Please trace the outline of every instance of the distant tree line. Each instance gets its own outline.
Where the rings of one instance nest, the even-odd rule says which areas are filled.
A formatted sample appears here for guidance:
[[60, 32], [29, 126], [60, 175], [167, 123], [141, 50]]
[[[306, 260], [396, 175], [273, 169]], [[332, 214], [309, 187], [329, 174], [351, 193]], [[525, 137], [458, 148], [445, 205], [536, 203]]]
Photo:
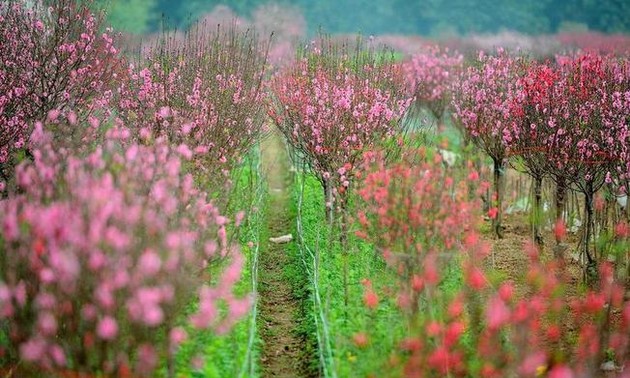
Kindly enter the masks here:
[[[310, 34], [316, 34], [320, 28], [330, 33], [397, 34], [440, 35], [463, 35], [473, 33], [492, 33], [507, 29], [529, 34], [553, 33], [570, 30], [592, 30], [610, 33], [630, 33], [630, 1], [624, 0], [406, 0], [375, 1], [369, 0], [277, 0], [276, 3], [296, 6], [302, 11], [307, 22]], [[203, 14], [210, 11], [218, 5], [226, 5], [239, 15], [247, 17], [260, 5], [267, 3], [271, 0], [189, 0], [181, 3], [168, 0], [100, 0], [110, 6], [110, 21], [120, 29], [140, 33], [159, 30], [164, 23], [171, 28], [184, 29]]]

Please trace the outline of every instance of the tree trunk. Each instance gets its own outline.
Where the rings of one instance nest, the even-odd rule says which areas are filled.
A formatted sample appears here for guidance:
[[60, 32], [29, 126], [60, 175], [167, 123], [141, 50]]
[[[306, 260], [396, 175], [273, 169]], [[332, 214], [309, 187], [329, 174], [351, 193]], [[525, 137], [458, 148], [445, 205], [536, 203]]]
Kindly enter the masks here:
[[325, 200], [325, 212], [326, 218], [330, 226], [332, 226], [334, 221], [334, 200], [333, 185], [330, 179], [324, 179], [323, 184], [324, 188]]
[[[564, 214], [566, 206], [566, 194], [567, 190], [566, 186], [566, 182], [564, 178], [558, 178], [557, 183], [555, 196], [556, 218], [556, 223], [563, 222], [564, 220]], [[560, 235], [555, 235], [556, 243], [557, 245], [561, 244], [562, 240], [561, 241]]]
[[503, 180], [505, 165], [502, 158], [500, 159], [493, 159], [494, 167], [494, 173], [493, 177], [494, 181], [494, 203], [497, 209], [496, 216], [492, 220], [492, 226], [497, 238], [502, 239], [503, 237], [503, 232], [501, 224], [502, 220], [502, 192]]
[[597, 268], [597, 260], [591, 252], [590, 247], [591, 236], [593, 228], [593, 199], [594, 195], [592, 182], [588, 182], [585, 193], [585, 218], [586, 218], [583, 242], [583, 252], [587, 260], [585, 268], [585, 276], [587, 284], [592, 287], [596, 284], [598, 275]]
[[544, 243], [544, 241], [541, 233], [542, 215], [542, 177], [534, 177], [534, 205], [532, 211], [531, 223], [533, 234], [534, 241], [540, 248]]
[[349, 300], [349, 268], [348, 264], [349, 254], [348, 242], [347, 233], [347, 205], [344, 198], [342, 198], [340, 203], [341, 207], [340, 226], [340, 242], [342, 250], [343, 266], [343, 274], [344, 296], [344, 301], [345, 307], [347, 312]]

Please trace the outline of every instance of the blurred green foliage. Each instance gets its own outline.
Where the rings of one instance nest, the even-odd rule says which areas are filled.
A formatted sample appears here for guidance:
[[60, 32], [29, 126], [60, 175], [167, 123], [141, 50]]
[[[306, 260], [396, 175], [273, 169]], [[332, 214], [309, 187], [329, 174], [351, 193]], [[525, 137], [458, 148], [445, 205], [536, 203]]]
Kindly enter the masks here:
[[156, 21], [160, 18], [156, 15], [159, 11], [156, 0], [101, 0], [102, 5], [106, 8], [107, 13], [108, 23], [117, 30], [135, 34], [143, 34], [154, 30], [156, 26]]
[[[275, 3], [297, 6], [303, 13], [308, 24], [310, 34], [315, 36], [320, 28], [330, 33], [397, 34], [417, 34], [424, 35], [496, 32], [507, 29], [530, 34], [548, 33], [563, 30], [563, 25], [582, 25], [591, 30], [607, 32], [630, 32], [630, 1], [614, 0], [440, 0], [398, 0], [382, 1], [360, 0], [276, 0]], [[168, 0], [99, 0], [111, 3], [110, 18], [113, 25], [119, 29], [136, 33], [158, 30], [163, 20], [172, 28], [185, 28], [203, 14], [209, 12], [218, 5], [225, 5], [241, 16], [247, 17], [259, 6], [270, 2], [270, 0], [189, 0], [181, 3]]]

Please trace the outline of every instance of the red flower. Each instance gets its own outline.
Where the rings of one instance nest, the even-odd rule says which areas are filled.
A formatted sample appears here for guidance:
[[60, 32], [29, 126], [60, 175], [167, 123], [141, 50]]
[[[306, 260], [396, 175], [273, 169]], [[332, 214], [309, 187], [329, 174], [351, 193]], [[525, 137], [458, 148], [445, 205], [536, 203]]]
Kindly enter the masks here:
[[572, 371], [571, 369], [566, 366], [562, 365], [560, 365], [553, 367], [553, 368], [549, 373], [548, 377], [551, 378], [572, 378], [575, 376]]
[[510, 317], [510, 311], [503, 300], [498, 297], [494, 297], [489, 301], [488, 306], [486, 312], [486, 318], [488, 325], [489, 329], [496, 330], [509, 321]]
[[567, 231], [566, 226], [563, 220], [559, 219], [556, 223], [554, 227], [554, 234], [557, 240], [562, 240], [566, 237], [566, 233]]
[[421, 277], [417, 275], [413, 275], [412, 280], [412, 289], [417, 292], [423, 291], [422, 290], [424, 286], [424, 281]]
[[459, 296], [453, 300], [449, 306], [448, 311], [449, 316], [453, 317], [454, 318], [460, 316], [462, 313], [464, 308], [464, 304], [463, 300], [461, 296]]
[[512, 297], [514, 293], [514, 287], [512, 283], [511, 282], [507, 282], [503, 284], [502, 284], [500, 288], [499, 289], [499, 295], [503, 301], [504, 301], [508, 302]]
[[364, 302], [367, 307], [372, 310], [374, 310], [378, 305], [379, 299], [377, 295], [372, 290], [368, 290], [364, 295]]
[[460, 321], [450, 324], [446, 331], [444, 339], [444, 343], [447, 347], [451, 347], [457, 343], [465, 330], [465, 324]]
[[489, 209], [487, 214], [490, 219], [495, 219], [497, 217], [498, 213], [498, 209], [497, 207], [493, 207]]
[[427, 325], [426, 329], [427, 335], [433, 337], [438, 335], [441, 333], [442, 327], [437, 321], [432, 321]]
[[363, 348], [367, 346], [369, 342], [369, 340], [366, 334], [362, 332], [358, 333], [355, 333], [353, 337], [353, 341], [356, 346], [360, 348]]
[[625, 238], [629, 236], [630, 234], [630, 228], [626, 222], [619, 222], [615, 227], [615, 236], [619, 237], [620, 238]]
[[486, 283], [486, 279], [483, 273], [476, 267], [473, 267], [468, 270], [466, 278], [466, 282], [470, 285], [472, 289], [476, 290], [480, 290], [485, 287]]
[[603, 295], [592, 292], [587, 294], [585, 299], [583, 303], [583, 307], [584, 311], [588, 313], [595, 314], [602, 310], [604, 306], [605, 302]]
[[474, 170], [468, 175], [468, 179], [471, 181], [477, 181], [479, 179], [479, 175], [478, 171]]
[[554, 342], [560, 340], [561, 335], [561, 331], [558, 325], [551, 325], [547, 330], [547, 335], [550, 341]]

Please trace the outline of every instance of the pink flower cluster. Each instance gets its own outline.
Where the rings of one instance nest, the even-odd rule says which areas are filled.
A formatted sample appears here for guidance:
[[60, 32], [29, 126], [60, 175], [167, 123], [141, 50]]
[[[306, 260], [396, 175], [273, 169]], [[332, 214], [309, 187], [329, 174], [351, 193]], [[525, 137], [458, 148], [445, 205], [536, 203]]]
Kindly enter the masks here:
[[[526, 143], [530, 139], [535, 138], [552, 165], [549, 170], [560, 170], [567, 171], [567, 175], [579, 180], [602, 182], [607, 173], [619, 170], [618, 163], [627, 160], [627, 146], [628, 134], [627, 115], [630, 110], [630, 86], [627, 76], [629, 66], [627, 61], [594, 54], [583, 54], [575, 56], [559, 56], [557, 65], [547, 64], [533, 64], [521, 82], [513, 113], [523, 118], [523, 122], [514, 125], [515, 145]], [[519, 147], [515, 147], [513, 152], [520, 153]]]
[[450, 91], [454, 81], [458, 79], [461, 71], [463, 70], [463, 55], [454, 52], [450, 52], [447, 48], [443, 50], [436, 45], [426, 47], [422, 52], [413, 55], [403, 66], [408, 84], [415, 95], [418, 104], [429, 109], [437, 119], [441, 119], [445, 110], [449, 105], [451, 100], [451, 95]]
[[45, 119], [49, 111], [57, 109], [79, 109], [87, 115], [93, 108], [102, 106], [111, 96], [110, 85], [116, 77], [120, 61], [109, 30], [103, 33], [100, 29], [102, 15], [94, 15], [87, 4], [77, 4], [70, 0], [55, 1], [48, 9], [39, 3], [31, 7], [20, 1], [4, 2], [0, 5], [0, 101], [0, 170], [11, 161], [13, 151], [28, 148], [28, 139], [35, 121]]
[[[115, 375], [130, 365], [139, 374], [146, 374], [156, 368], [160, 357], [168, 356], [187, 335], [179, 326], [185, 306], [198, 296], [200, 306], [189, 318], [194, 327], [224, 331], [248, 311], [250, 299], [235, 297], [231, 290], [240, 277], [243, 260], [238, 250], [227, 241], [226, 228], [228, 221], [195, 185], [192, 176], [182, 171], [183, 154], [160, 137], [152, 145], [140, 145], [128, 140], [129, 132], [116, 126], [108, 132], [104, 143], [87, 156], [76, 155], [71, 149], [55, 149], [47, 126], [38, 123], [32, 136], [34, 160], [18, 166], [16, 175], [21, 193], [0, 202], [0, 225], [2, 229], [0, 271], [0, 319], [8, 325], [11, 344], [15, 348], [1, 353], [44, 368], [72, 366], [81, 371], [101, 371]], [[222, 272], [217, 270], [213, 286], [204, 283], [202, 273], [210, 265], [225, 260], [227, 268]], [[160, 337], [162, 333], [171, 334], [170, 340]]]
[[[568, 291], [570, 284], [560, 261], [542, 262], [535, 246], [527, 244], [524, 248], [529, 255], [530, 261], [526, 277], [528, 294], [518, 296], [512, 282], [505, 282], [486, 290], [488, 296], [482, 316], [483, 328], [479, 329], [478, 353], [484, 362], [480, 372], [485, 376], [498, 377], [509, 375], [510, 371], [522, 376], [546, 374], [550, 376], [566, 377], [597, 376], [602, 363], [613, 356], [612, 365], [618, 367], [627, 364], [627, 353], [630, 347], [627, 336], [630, 331], [630, 302], [624, 298], [624, 283], [614, 277], [612, 267], [607, 263], [600, 267], [600, 280], [597, 288], [577, 297], [570, 295]], [[510, 337], [510, 346], [504, 345], [503, 337]], [[577, 342], [571, 343], [572, 337]]]
[[[628, 63], [624, 61], [620, 63], [614, 58], [592, 54], [585, 54], [572, 57], [558, 57], [558, 65], [563, 78], [556, 84], [564, 93], [568, 106], [563, 115], [573, 121], [566, 130], [561, 130], [562, 136], [558, 138], [558, 149], [565, 152], [565, 158], [557, 162], [571, 170], [578, 180], [602, 182], [607, 172], [613, 170], [616, 162], [615, 155], [627, 149], [628, 131], [627, 115], [629, 110], [628, 101], [623, 99], [630, 96], [630, 88], [628, 79], [625, 75], [628, 71]], [[552, 118], [548, 121], [552, 124], [556, 121]]]
[[[364, 169], [368, 173], [361, 181], [359, 194], [363, 202], [357, 217], [360, 228], [356, 235], [371, 241], [380, 250], [389, 266], [398, 273], [400, 280], [398, 296], [398, 303], [401, 308], [413, 312], [417, 311], [419, 301], [435, 289], [442, 278], [442, 266], [449, 265], [463, 250], [464, 233], [473, 229], [478, 222], [477, 204], [467, 199], [469, 191], [473, 191], [478, 179], [477, 175], [471, 174], [467, 183], [456, 181], [442, 169], [440, 154], [430, 158], [425, 150], [415, 151], [405, 151], [403, 162], [388, 166], [385, 161], [383, 153], [369, 152], [365, 154]], [[482, 259], [489, 250], [481, 248], [476, 251]]]
[[463, 74], [459, 81], [453, 85], [453, 106], [456, 120], [460, 123], [466, 134], [475, 144], [495, 160], [504, 160], [506, 153], [506, 148], [511, 142], [513, 138], [511, 127], [515, 121], [511, 106], [517, 93], [517, 83], [521, 73], [524, 69], [525, 62], [522, 57], [515, 57], [500, 49], [496, 55], [487, 55], [480, 52], [478, 58]]
[[[479, 60], [462, 75], [461, 82], [454, 86], [454, 108], [457, 121], [461, 124], [466, 137], [487, 153], [495, 162], [495, 198], [500, 198], [501, 193], [496, 174], [509, 156], [523, 162], [526, 169], [539, 184], [545, 176], [553, 177], [562, 191], [574, 183], [591, 204], [594, 194], [606, 183], [611, 183], [615, 177], [621, 185], [627, 188], [628, 166], [628, 116], [630, 109], [629, 60], [592, 53], [585, 53], [572, 56], [559, 56], [556, 62], [536, 63], [498, 51], [496, 56], [480, 55]], [[499, 204], [498, 218], [502, 214]]]
[[493, 229], [498, 238], [502, 237], [502, 179], [505, 169], [508, 146], [512, 143], [514, 136], [511, 132], [514, 123], [519, 121], [512, 109], [512, 105], [518, 90], [518, 80], [527, 65], [523, 57], [514, 57], [500, 49], [496, 55], [487, 55], [481, 52], [475, 62], [463, 73], [459, 81], [454, 83], [453, 90], [453, 103], [454, 119], [463, 131], [465, 139], [469, 141], [482, 150], [493, 160], [494, 170], [494, 177], [493, 206], [497, 210], [492, 219]]

